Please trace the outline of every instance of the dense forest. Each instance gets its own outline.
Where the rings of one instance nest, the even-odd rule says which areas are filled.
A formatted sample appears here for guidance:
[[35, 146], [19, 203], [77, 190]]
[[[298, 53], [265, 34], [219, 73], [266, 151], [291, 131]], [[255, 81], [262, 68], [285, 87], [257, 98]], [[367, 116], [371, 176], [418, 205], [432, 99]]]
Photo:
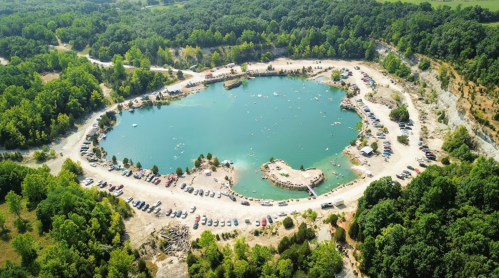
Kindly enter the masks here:
[[[20, 166], [9, 160], [0, 162], [0, 196], [16, 219], [14, 225], [18, 233], [10, 242], [14, 250], [20, 257], [20, 264], [9, 260], [0, 269], [0, 278], [43, 277], [86, 277], [90, 278], [105, 277], [127, 277], [129, 271], [146, 278], [150, 274], [148, 270], [140, 272], [133, 263], [138, 257], [128, 244], [124, 244], [123, 239], [125, 228], [122, 218], [132, 216], [132, 210], [123, 200], [97, 190], [87, 190], [81, 188], [75, 173], [81, 170], [79, 165], [68, 159], [64, 162], [61, 172], [56, 176], [50, 175], [50, 169], [46, 166], [36, 169]], [[2, 241], [9, 241], [8, 235], [14, 231], [6, 229], [5, 215], [0, 213]], [[30, 223], [24, 218], [26, 213], [36, 212], [36, 223]], [[34, 241], [34, 232], [45, 241], [49, 245]]]
[[[419, 53], [450, 62], [464, 78], [487, 86], [486, 93], [495, 96], [494, 88], [499, 82], [499, 28], [485, 26], [480, 23], [499, 21], [499, 13], [477, 7], [453, 10], [447, 7], [435, 9], [428, 3], [417, 5], [402, 3], [379, 3], [373, 0], [358, 1], [296, 0], [247, 1], [235, 0], [191, 0], [182, 5], [164, 6], [160, 9], [145, 8], [138, 2], [97, 0], [91, 1], [32, 1], [0, 0], [0, 56], [8, 60], [10, 65], [0, 68], [0, 144], [9, 149], [41, 145], [72, 128], [74, 122], [83, 112], [97, 110], [106, 103], [98, 83], [105, 82], [113, 88], [113, 101], [120, 101], [125, 97], [156, 88], [171, 81], [163, 75], [147, 71], [152, 64], [182, 69], [198, 63], [203, 68], [230, 62], [240, 62], [250, 59], [268, 61], [273, 58], [269, 50], [280, 48], [290, 58], [309, 58], [376, 59], [374, 39], [392, 44], [407, 56]], [[88, 47], [90, 56], [105, 61], [114, 61], [120, 65], [113, 72], [101, 69], [71, 53], [59, 54], [50, 47], [58, 44], [58, 38], [78, 52]], [[389, 72], [413, 80], [409, 69], [392, 55], [383, 64]], [[61, 78], [44, 84], [38, 75], [47, 71], [61, 72]], [[123, 70], [122, 64], [130, 64], [140, 68], [132, 74]]]
[[[209, 277], [224, 277], [229, 278], [236, 277], [240, 278], [249, 277], [287, 278], [296, 277], [309, 277], [313, 278], [332, 277], [341, 271], [343, 266], [343, 260], [333, 241], [326, 240], [319, 243], [312, 243], [308, 242], [316, 237], [314, 230], [305, 223], [301, 223], [296, 233], [289, 237], [285, 236], [278, 244], [277, 250], [273, 247], [262, 246], [257, 244], [250, 248], [243, 238], [236, 239], [233, 248], [227, 244], [223, 247], [218, 245], [215, 235], [208, 231], [204, 231], [199, 239], [194, 242], [193, 251], [188, 254], [187, 260], [189, 275], [194, 278]], [[276, 260], [277, 253], [279, 254]]]
[[496, 161], [480, 157], [473, 163], [465, 162], [458, 164], [451, 164], [445, 167], [431, 166], [411, 181], [407, 187], [402, 189], [399, 183], [392, 181], [389, 176], [371, 183], [359, 200], [354, 222], [349, 229], [349, 236], [361, 241], [361, 269], [372, 277], [499, 277], [499, 188], [499, 166]]

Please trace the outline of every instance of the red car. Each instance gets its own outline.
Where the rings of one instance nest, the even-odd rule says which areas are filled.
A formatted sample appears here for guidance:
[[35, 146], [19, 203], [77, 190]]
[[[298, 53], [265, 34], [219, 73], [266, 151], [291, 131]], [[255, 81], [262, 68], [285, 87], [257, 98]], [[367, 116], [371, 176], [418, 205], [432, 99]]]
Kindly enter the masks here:
[[162, 180], [158, 179], [153, 183], [156, 185], [158, 185], [161, 181]]
[[417, 168], [415, 168], [414, 171], [418, 174], [420, 174], [421, 173], [419, 169]]
[[103, 187], [107, 186], [107, 182], [103, 182], [100, 186], [100, 188], [105, 188]]
[[116, 188], [116, 186], [110, 186], [109, 189], [110, 192], [115, 190]]
[[198, 215], [200, 214], [196, 215], [195, 222], [199, 222], [200, 220], [200, 215]]
[[266, 217], [262, 218], [261, 224], [262, 226], [266, 226], [266, 218], [264, 218]]
[[117, 187], [118, 190], [123, 188], [124, 186], [125, 185], [121, 184]]

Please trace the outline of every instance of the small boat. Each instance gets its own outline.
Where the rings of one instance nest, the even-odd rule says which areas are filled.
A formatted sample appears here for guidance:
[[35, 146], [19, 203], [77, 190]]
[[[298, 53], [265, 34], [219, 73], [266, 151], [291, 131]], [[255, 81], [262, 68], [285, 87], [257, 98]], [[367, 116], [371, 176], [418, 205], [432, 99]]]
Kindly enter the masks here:
[[276, 92], [273, 93], [274, 96], [278, 96], [279, 94]]
[[139, 125], [134, 123], [132, 126], [133, 127], [137, 127]]
[[263, 96], [260, 94], [258, 94], [258, 97], [261, 98]]
[[135, 109], [131, 108], [130, 107], [129, 112], [134, 112], [134, 110]]

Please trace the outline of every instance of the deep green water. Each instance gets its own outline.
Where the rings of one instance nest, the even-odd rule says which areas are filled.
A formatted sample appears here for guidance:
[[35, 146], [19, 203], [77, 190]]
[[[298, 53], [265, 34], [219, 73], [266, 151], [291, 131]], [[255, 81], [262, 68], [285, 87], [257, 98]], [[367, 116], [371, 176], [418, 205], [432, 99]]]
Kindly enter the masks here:
[[[253, 197], [277, 200], [281, 199], [307, 197], [307, 192], [290, 191], [278, 188], [261, 178], [259, 167], [271, 157], [282, 159], [294, 168], [305, 167], [317, 167], [326, 173], [326, 181], [314, 190], [319, 194], [325, 193], [340, 184], [353, 180], [357, 176], [350, 170], [351, 164], [341, 152], [358, 134], [352, 130], [360, 118], [355, 112], [341, 110], [338, 105], [345, 93], [338, 89], [315, 82], [297, 78], [277, 77], [267, 77], [249, 80], [241, 87], [226, 91], [221, 83], [213, 84], [198, 94], [174, 102], [169, 106], [138, 109], [133, 113], [125, 111], [118, 118], [118, 124], [101, 144], [108, 153], [108, 158], [115, 154], [119, 161], [126, 157], [136, 162], [140, 161], [144, 168], [151, 168], [155, 163], [163, 174], [174, 172], [177, 167], [193, 167], [195, 159], [201, 154], [211, 153], [222, 161], [226, 159], [233, 160], [238, 172], [238, 183], [233, 188], [236, 192]], [[332, 166], [333, 160], [342, 167]], [[330, 125], [335, 122], [342, 122], [337, 125]], [[274, 96], [274, 91], [280, 95]], [[138, 126], [132, 127], [135, 122]], [[332, 171], [339, 173], [334, 175]]]

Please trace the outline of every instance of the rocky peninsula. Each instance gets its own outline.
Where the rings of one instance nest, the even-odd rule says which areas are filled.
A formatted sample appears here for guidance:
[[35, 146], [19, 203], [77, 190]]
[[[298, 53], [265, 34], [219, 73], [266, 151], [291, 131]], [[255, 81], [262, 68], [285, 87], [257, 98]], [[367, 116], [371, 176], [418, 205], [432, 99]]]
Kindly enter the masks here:
[[314, 187], [318, 186], [324, 179], [324, 173], [319, 169], [314, 168], [310, 168], [299, 170], [294, 169], [285, 162], [281, 160], [275, 160], [263, 164], [260, 168], [263, 174], [263, 178], [267, 179], [273, 184], [277, 186], [285, 189], [302, 191], [307, 190], [307, 185]]

